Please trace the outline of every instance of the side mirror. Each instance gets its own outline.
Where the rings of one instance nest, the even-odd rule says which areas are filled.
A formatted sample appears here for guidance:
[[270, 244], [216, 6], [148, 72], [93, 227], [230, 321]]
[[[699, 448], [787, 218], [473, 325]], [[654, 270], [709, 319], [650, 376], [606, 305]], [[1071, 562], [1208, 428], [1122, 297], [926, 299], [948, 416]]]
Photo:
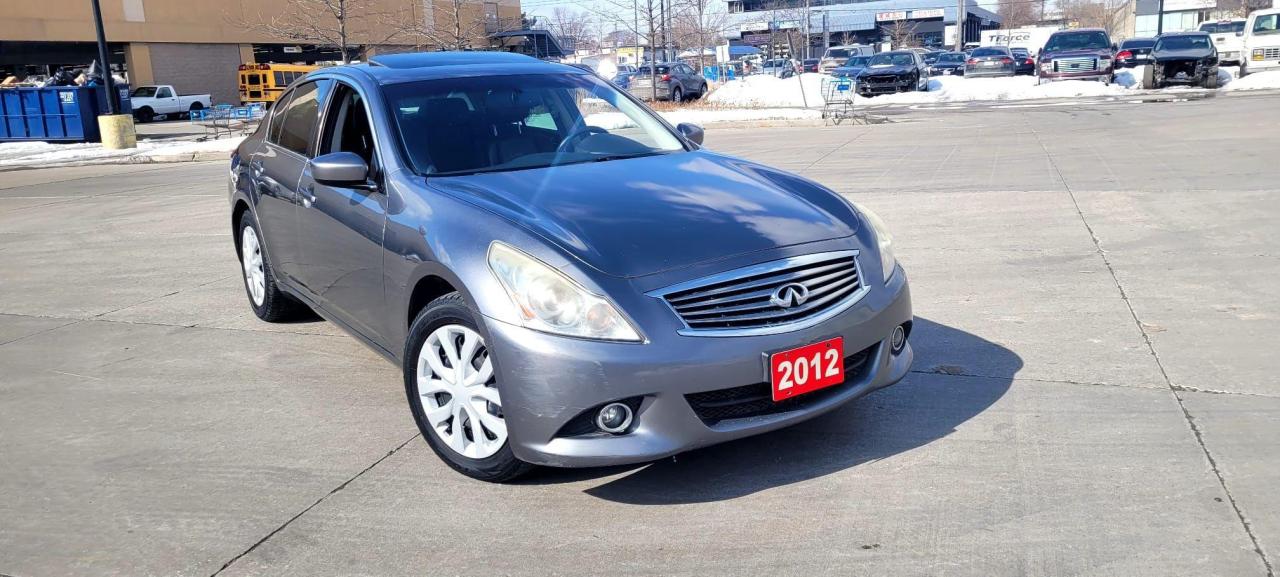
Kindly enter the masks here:
[[703, 144], [704, 138], [704, 132], [703, 128], [695, 124], [689, 123], [681, 123], [676, 126], [678, 131], [689, 140], [700, 146]]
[[369, 168], [365, 161], [357, 154], [350, 152], [336, 152], [316, 157], [311, 162], [311, 170], [313, 179], [320, 184], [350, 188], [361, 188], [366, 187], [368, 178]]
[[1239, 37], [1243, 37], [1244, 35], [1244, 31], [1242, 30], [1235, 32], [1235, 36]]

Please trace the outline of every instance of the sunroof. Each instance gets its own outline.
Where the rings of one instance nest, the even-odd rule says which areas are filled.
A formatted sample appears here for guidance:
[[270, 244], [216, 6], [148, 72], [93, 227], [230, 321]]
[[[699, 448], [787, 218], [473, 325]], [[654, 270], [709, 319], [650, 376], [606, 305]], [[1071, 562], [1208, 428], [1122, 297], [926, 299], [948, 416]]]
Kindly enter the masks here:
[[383, 66], [388, 68], [405, 69], [441, 66], [522, 63], [536, 62], [537, 60], [525, 55], [503, 52], [436, 52], [434, 53], [407, 53], [380, 55], [370, 58], [370, 63], [376, 66]]

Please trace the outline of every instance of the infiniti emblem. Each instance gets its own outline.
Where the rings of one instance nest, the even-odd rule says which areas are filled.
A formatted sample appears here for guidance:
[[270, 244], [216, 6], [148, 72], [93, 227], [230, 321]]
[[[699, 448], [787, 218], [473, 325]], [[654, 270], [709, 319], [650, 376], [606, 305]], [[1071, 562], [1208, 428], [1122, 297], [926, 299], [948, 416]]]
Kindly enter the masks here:
[[804, 304], [809, 298], [810, 294], [808, 288], [802, 284], [798, 283], [788, 283], [778, 288], [770, 297], [770, 302], [775, 305], [782, 308], [789, 308]]

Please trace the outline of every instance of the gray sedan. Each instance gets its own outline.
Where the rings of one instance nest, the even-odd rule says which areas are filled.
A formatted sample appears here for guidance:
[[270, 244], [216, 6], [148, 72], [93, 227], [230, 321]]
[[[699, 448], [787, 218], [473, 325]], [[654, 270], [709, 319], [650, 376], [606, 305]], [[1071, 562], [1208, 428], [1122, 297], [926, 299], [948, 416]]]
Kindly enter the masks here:
[[[323, 68], [294, 83], [230, 159], [229, 216], [250, 308], [264, 322], [285, 322], [310, 308], [400, 367], [410, 412], [428, 446], [457, 472], [488, 481], [510, 481], [538, 465], [576, 467], [643, 462], [803, 422], [904, 378], [912, 364], [910, 291], [886, 226], [875, 214], [814, 182], [767, 166], [706, 151], [701, 128], [687, 123], [672, 127], [642, 104], [591, 72], [502, 52], [375, 55], [368, 64]], [[830, 451], [820, 436], [801, 436], [792, 451]], [[276, 366], [276, 376], [289, 379], [292, 367]]]
[[1017, 70], [1017, 64], [1010, 50], [1005, 47], [978, 47], [971, 52], [965, 64], [964, 75], [970, 77], [1015, 76]]

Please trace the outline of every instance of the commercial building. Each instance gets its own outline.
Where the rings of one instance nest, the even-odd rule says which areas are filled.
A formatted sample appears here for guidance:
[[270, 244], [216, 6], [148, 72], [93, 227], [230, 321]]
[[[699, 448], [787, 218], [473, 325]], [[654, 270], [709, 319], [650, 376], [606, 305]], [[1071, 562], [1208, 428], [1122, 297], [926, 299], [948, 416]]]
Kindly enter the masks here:
[[[731, 39], [784, 57], [792, 48], [801, 53], [807, 38], [812, 53], [817, 57], [826, 46], [846, 44], [877, 44], [890, 41], [895, 37], [911, 36], [915, 45], [943, 47], [953, 45], [958, 11], [957, 3], [944, 0], [827, 0], [823, 2], [806, 2], [802, 0], [729, 0], [728, 8], [737, 30], [729, 34]], [[966, 0], [966, 6], [960, 28], [964, 41], [978, 41], [982, 30], [999, 28], [1001, 18], [993, 12], [982, 8], [973, 0]]]
[[[210, 2], [181, 2], [173, 0], [100, 0], [114, 70], [126, 74], [131, 84], [172, 84], [181, 93], [210, 93], [216, 103], [238, 103], [237, 74], [238, 65], [251, 62], [310, 63], [342, 60], [335, 43], [319, 41], [296, 24], [302, 11], [319, 4], [311, 0], [234, 0]], [[353, 57], [372, 52], [438, 47], [447, 34], [467, 36], [457, 42], [476, 48], [502, 47], [513, 51], [522, 48], [525, 38], [511, 32], [522, 28], [520, 0], [403, 0], [366, 0], [349, 3], [349, 51]], [[11, 74], [21, 77], [48, 75], [59, 67], [83, 68], [97, 58], [91, 9], [88, 0], [4, 0], [0, 16], [0, 79]], [[319, 12], [305, 15], [323, 28], [328, 18], [336, 30], [336, 19]]]

